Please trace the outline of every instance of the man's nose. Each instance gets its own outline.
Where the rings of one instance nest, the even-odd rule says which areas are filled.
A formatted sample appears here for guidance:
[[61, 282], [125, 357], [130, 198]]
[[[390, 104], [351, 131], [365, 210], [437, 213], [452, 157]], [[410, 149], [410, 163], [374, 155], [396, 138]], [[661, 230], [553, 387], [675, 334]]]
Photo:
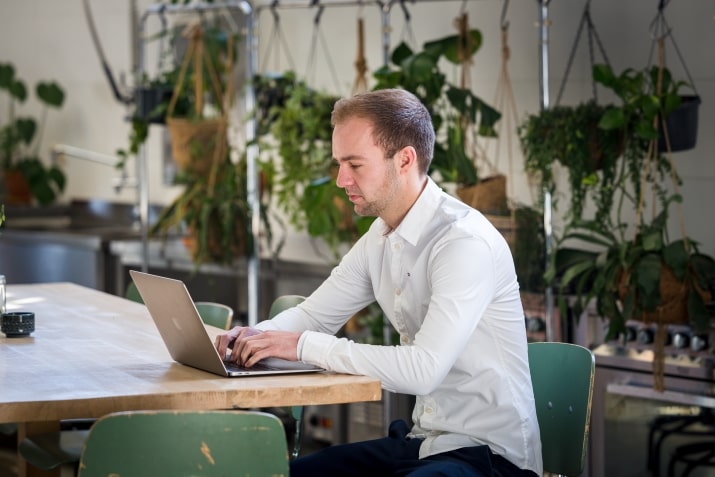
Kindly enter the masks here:
[[349, 168], [343, 165], [338, 166], [338, 170], [336, 182], [336, 185], [341, 188], [344, 188], [352, 182], [352, 179], [349, 170]]

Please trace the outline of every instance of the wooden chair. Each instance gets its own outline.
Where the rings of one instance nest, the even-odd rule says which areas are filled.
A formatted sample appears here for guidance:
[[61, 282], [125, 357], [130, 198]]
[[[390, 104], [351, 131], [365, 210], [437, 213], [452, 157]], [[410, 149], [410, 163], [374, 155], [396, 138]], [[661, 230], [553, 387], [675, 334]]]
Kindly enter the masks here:
[[584, 467], [588, 439], [595, 368], [594, 356], [590, 350], [579, 345], [554, 342], [534, 342], [528, 344], [529, 363], [542, 444], [542, 455], [544, 471], [553, 474], [572, 476], [580, 476]]
[[271, 476], [288, 475], [288, 454], [284, 429], [279, 419], [272, 415], [258, 411], [138, 411], [114, 413], [98, 419], [87, 438], [79, 467], [79, 477], [105, 477], [109, 475], [140, 477], [153, 477], [163, 475], [222, 476], [231, 475]]

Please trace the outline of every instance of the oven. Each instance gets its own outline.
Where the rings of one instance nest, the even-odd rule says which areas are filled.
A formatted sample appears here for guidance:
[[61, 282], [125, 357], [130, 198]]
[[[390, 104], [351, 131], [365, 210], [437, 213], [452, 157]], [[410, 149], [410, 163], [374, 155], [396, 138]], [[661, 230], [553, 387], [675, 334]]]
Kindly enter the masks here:
[[[707, 335], [695, 335], [686, 326], [668, 326], [668, 337], [665, 352], [662, 393], [654, 389], [653, 359], [654, 355], [652, 341], [655, 328], [638, 323], [627, 323], [628, 333], [616, 342], [603, 342], [603, 319], [585, 314], [575, 328], [574, 341], [591, 348], [594, 352], [596, 365], [587, 466], [584, 475], [591, 477], [615, 477], [666, 476], [715, 477], [715, 334], [712, 329]], [[685, 472], [689, 461], [702, 457], [712, 465], [696, 465], [690, 474]]]

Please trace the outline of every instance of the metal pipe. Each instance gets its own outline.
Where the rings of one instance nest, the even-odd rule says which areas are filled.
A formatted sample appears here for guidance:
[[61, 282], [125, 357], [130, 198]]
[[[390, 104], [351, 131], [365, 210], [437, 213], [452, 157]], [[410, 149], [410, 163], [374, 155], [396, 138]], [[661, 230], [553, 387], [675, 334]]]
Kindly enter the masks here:
[[69, 156], [97, 163], [111, 167], [115, 167], [119, 160], [116, 156], [106, 154], [76, 147], [64, 144], [55, 144], [51, 149], [51, 160], [54, 165], [56, 162], [58, 156]]
[[[260, 148], [255, 140], [256, 132], [256, 123], [252, 114], [245, 124], [247, 151], [247, 198], [251, 211], [251, 229], [253, 241], [253, 249], [248, 258], [248, 274], [247, 278], [248, 286], [248, 326], [254, 326], [258, 323], [259, 272], [260, 250], [260, 200], [258, 188], [258, 177], [257, 162]], [[246, 38], [250, 40], [246, 42], [246, 70], [245, 107], [246, 111], [252, 111], [255, 106], [255, 94], [253, 86], [253, 77], [257, 69], [257, 39], [254, 33], [256, 20], [251, 4], [247, 1], [241, 2], [246, 18]]]
[[[539, 54], [541, 111], [550, 108], [549, 83], [549, 38], [548, 34], [549, 22], [548, 16], [550, 0], [539, 0], [539, 27], [540, 39], [539, 44], [540, 50]], [[549, 263], [553, 250], [552, 207], [552, 198], [550, 190], [544, 190], [544, 203], [543, 222], [545, 241], [546, 267]], [[545, 303], [546, 341], [555, 341], [555, 322], [553, 288], [551, 283], [545, 283]]]
[[[138, 198], [140, 229], [141, 247], [141, 272], [148, 272], [149, 256], [148, 231], [149, 205], [148, 168], [146, 153], [146, 144], [143, 143], [136, 155], [136, 171], [138, 182]], [[135, 72], [134, 84], [138, 87], [135, 88], [135, 104], [140, 104], [139, 96], [140, 92], [139, 86], [144, 74], [145, 63], [144, 41], [145, 27], [148, 15], [145, 11], [138, 24], [136, 37], [137, 65]]]

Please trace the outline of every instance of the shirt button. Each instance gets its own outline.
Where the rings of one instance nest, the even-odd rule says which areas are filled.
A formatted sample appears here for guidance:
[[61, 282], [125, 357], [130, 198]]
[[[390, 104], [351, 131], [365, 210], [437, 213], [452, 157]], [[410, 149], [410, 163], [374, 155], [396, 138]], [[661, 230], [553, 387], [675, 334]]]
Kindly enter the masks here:
[[426, 407], [425, 409], [425, 413], [428, 414], [433, 414], [434, 410], [432, 407]]
[[401, 295], [401, 288], [397, 288], [395, 291], [395, 293], [397, 296]]
[[400, 337], [400, 340], [401, 344], [407, 344], [409, 343], [409, 339], [408, 337], [403, 335], [403, 336]]

